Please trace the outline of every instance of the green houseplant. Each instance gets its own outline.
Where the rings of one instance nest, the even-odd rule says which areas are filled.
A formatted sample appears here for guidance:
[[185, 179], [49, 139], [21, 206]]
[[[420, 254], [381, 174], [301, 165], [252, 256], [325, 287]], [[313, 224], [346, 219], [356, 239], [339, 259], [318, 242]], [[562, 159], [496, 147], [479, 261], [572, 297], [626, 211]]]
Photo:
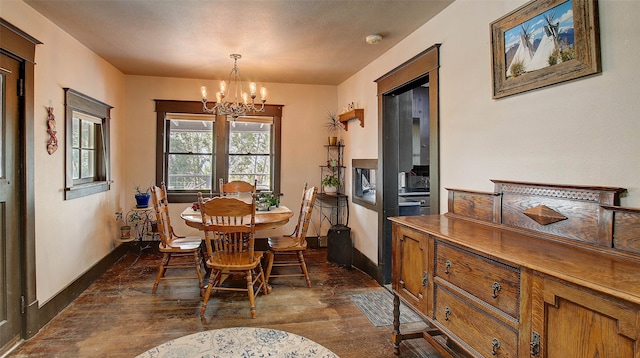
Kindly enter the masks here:
[[337, 145], [337, 135], [341, 133], [344, 128], [342, 121], [341, 123], [337, 114], [333, 112], [328, 112], [327, 116], [327, 120], [324, 125], [328, 132], [328, 139], [329, 145]]
[[338, 178], [335, 174], [330, 174], [328, 175], [327, 175], [322, 179], [321, 184], [325, 193], [335, 193], [337, 192], [340, 185], [340, 182]]

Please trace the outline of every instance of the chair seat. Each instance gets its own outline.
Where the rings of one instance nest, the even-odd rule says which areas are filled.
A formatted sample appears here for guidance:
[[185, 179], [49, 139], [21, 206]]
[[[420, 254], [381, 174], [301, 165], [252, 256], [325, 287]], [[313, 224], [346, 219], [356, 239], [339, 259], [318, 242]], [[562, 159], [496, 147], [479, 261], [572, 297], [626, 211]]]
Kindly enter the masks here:
[[273, 237], [268, 239], [268, 243], [270, 250], [275, 251], [288, 251], [305, 250], [307, 246], [306, 240], [303, 240], [303, 244], [299, 244], [297, 238], [286, 236], [281, 236], [279, 237]]
[[186, 237], [181, 237], [173, 239], [167, 246], [163, 243], [159, 244], [159, 249], [164, 252], [164, 251], [179, 250], [183, 251], [186, 250], [192, 250], [199, 249], [202, 241], [201, 237], [193, 236], [188, 236]]
[[260, 265], [263, 254], [263, 252], [255, 252], [254, 254], [253, 261], [250, 257], [248, 252], [245, 252], [231, 255], [227, 254], [222, 254], [219, 252], [214, 252], [210, 258], [206, 262], [207, 266], [212, 268], [215, 270], [226, 270], [231, 269], [236, 270], [250, 270]]

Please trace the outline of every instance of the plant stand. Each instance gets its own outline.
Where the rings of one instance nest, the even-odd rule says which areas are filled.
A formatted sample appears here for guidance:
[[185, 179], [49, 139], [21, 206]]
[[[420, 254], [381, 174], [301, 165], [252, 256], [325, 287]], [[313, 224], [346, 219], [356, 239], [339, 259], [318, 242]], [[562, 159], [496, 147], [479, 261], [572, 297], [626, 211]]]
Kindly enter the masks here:
[[136, 243], [139, 247], [136, 259], [134, 261], [131, 265], [132, 267], [139, 259], [143, 250], [152, 248], [151, 241], [157, 241], [156, 237], [157, 233], [153, 229], [156, 222], [156, 216], [155, 209], [151, 207], [139, 208], [135, 206], [129, 210], [124, 218], [128, 224], [130, 232], [130, 237], [124, 237], [122, 236], [114, 240], [118, 243], [126, 243], [132, 247]]

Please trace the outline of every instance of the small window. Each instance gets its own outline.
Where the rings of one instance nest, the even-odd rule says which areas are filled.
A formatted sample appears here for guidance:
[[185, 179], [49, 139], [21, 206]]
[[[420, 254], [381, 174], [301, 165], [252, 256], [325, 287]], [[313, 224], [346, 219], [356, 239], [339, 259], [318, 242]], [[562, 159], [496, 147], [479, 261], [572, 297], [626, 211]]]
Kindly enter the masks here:
[[65, 199], [71, 199], [109, 190], [109, 134], [110, 106], [79, 93], [71, 89], [65, 88], [66, 152], [66, 178]]

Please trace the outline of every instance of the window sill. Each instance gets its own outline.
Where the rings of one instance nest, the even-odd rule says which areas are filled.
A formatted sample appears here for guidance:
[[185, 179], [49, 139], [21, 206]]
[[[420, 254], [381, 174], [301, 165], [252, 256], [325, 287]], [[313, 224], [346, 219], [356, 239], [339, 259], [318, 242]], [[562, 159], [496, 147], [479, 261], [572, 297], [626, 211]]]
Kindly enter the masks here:
[[110, 183], [106, 181], [101, 181], [97, 182], [92, 182], [92, 183], [76, 185], [72, 187], [65, 188], [65, 200], [68, 200], [86, 196], [110, 190]]

